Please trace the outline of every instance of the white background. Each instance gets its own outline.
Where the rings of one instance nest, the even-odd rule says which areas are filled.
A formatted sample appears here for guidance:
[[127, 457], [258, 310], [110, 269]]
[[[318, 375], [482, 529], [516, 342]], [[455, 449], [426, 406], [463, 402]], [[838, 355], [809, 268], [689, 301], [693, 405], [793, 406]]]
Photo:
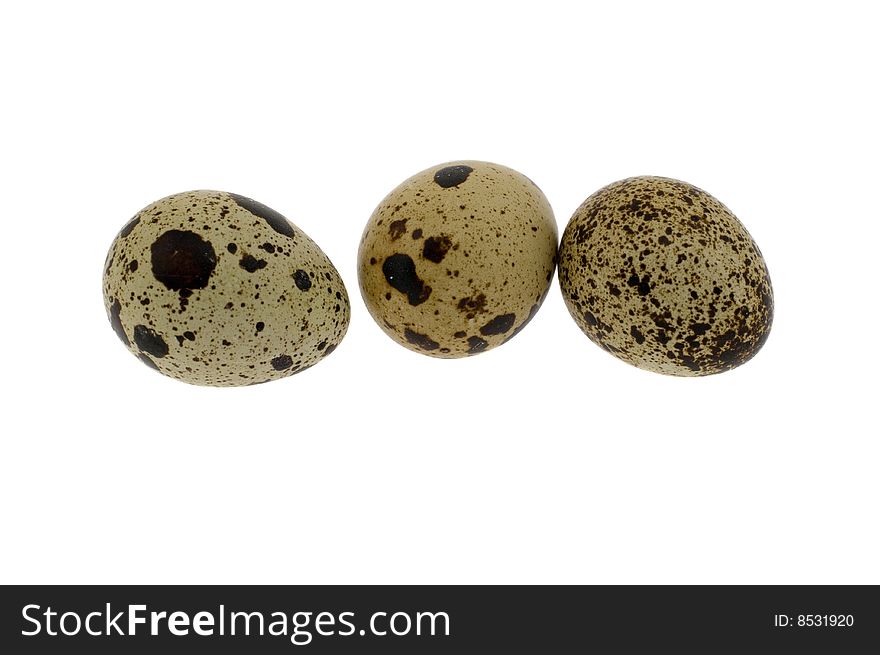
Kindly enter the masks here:
[[[880, 291], [878, 209], [878, 38], [870, 3], [490, 3], [448, 2], [183, 3], [7, 3], [0, 19], [3, 357], [0, 578], [3, 582], [176, 583], [880, 583], [877, 309]], [[363, 224], [386, 193], [408, 176], [436, 163], [465, 158], [492, 160], [516, 168], [540, 184], [556, 211], [560, 232], [579, 203], [600, 186], [629, 175], [654, 174], [682, 178], [714, 194], [740, 217], [761, 247], [769, 265], [778, 305], [770, 339], [755, 359], [735, 371], [701, 380], [665, 377], [634, 369], [594, 347], [569, 318], [556, 285], [532, 324], [506, 346], [473, 358], [446, 362], [414, 354], [385, 337], [366, 312], [356, 284], [356, 251]], [[347, 281], [353, 313], [349, 334], [333, 356], [299, 376], [249, 389], [198, 389], [155, 374], [126, 353], [108, 324], [101, 297], [101, 265], [114, 234], [140, 207], [171, 193], [201, 187], [249, 195], [285, 214], [325, 250]]]

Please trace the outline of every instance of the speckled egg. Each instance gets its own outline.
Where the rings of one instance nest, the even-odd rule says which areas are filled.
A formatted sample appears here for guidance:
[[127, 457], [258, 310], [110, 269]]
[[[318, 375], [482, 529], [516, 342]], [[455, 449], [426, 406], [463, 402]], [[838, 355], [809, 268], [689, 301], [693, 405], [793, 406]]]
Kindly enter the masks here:
[[455, 358], [484, 352], [511, 339], [533, 318], [546, 294], [555, 268], [558, 233], [551, 207], [541, 190], [527, 177], [507, 167], [480, 161], [459, 161], [436, 166], [411, 177], [391, 192], [374, 211], [363, 233], [359, 251], [359, 279], [362, 295], [371, 315], [388, 335], [411, 350], [436, 357]]
[[177, 194], [159, 200], [139, 212], [121, 230], [108, 251], [103, 278], [104, 301], [109, 321], [122, 343], [146, 365], [166, 375], [193, 384], [216, 386], [239, 386], [265, 382], [299, 373], [329, 355], [341, 341], [349, 323], [350, 309], [346, 290], [336, 269], [318, 246], [304, 233], [276, 211], [249, 198], [230, 193], [204, 190]]
[[687, 183], [663, 177], [642, 176], [618, 181], [594, 193], [577, 209], [564, 232], [559, 251], [559, 282], [567, 306], [576, 323], [591, 340], [622, 360], [649, 371], [680, 376], [704, 376], [729, 370], [751, 359], [766, 341], [771, 327], [774, 303], [770, 278], [760, 250], [743, 225], [724, 205], [707, 193]]

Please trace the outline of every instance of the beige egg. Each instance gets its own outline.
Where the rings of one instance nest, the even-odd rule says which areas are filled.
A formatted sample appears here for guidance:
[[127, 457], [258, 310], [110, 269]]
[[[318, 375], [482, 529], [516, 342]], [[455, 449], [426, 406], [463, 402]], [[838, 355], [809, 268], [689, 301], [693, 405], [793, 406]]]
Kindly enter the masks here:
[[576, 210], [564, 232], [559, 251], [559, 281], [566, 305], [577, 324], [592, 341], [622, 360], [649, 371], [680, 376], [703, 376], [726, 371], [746, 362], [758, 352], [768, 338], [773, 316], [773, 292], [765, 261], [756, 243], [733, 213], [711, 195], [687, 183], [668, 178], [644, 176], [620, 180], [594, 193]]
[[461, 161], [438, 165], [411, 177], [391, 192], [372, 213], [360, 243], [358, 272], [362, 296], [371, 315], [387, 334], [410, 350], [441, 358], [455, 358], [484, 352], [503, 343], [518, 333], [538, 311], [549, 287], [555, 267], [558, 233], [551, 207], [541, 190], [527, 177], [507, 167], [481, 161]]
[[249, 198], [221, 191], [194, 191], [168, 196], [146, 207], [126, 224], [112, 243], [106, 260], [103, 281], [105, 307], [112, 326], [122, 343], [147, 366], [187, 383], [215, 386], [238, 386], [267, 382], [303, 371], [331, 353], [344, 337], [351, 313], [344, 283], [328, 258], [308, 236], [275, 211]]

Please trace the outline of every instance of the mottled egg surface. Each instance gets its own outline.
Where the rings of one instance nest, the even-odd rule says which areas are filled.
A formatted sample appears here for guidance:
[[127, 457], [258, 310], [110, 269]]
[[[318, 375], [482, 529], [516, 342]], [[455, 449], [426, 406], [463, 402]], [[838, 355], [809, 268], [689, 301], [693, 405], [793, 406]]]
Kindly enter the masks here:
[[349, 301], [342, 280], [329, 259], [311, 239], [279, 213], [252, 199], [220, 191], [194, 191], [168, 196], [144, 208], [122, 228], [110, 248], [105, 265], [103, 283], [105, 307], [112, 326], [122, 343], [146, 365], [179, 380], [199, 385], [236, 386], [260, 383], [292, 375], [313, 365], [332, 352], [346, 333], [350, 314]]
[[435, 357], [454, 358], [480, 353], [502, 344], [518, 333], [537, 312], [549, 287], [555, 267], [558, 234], [551, 207], [541, 190], [527, 177], [507, 167], [481, 161], [462, 161], [438, 165], [415, 175], [393, 190], [374, 211], [363, 233], [359, 251], [359, 279], [362, 295], [371, 315], [387, 334], [409, 349]]
[[564, 299], [573, 318], [590, 339], [615, 356], [638, 367], [660, 373], [683, 376], [704, 376], [729, 370], [752, 358], [766, 341], [772, 323], [774, 300], [769, 274], [760, 250], [739, 220], [720, 201], [692, 185], [669, 178], [645, 176], [620, 180], [594, 193], [575, 212], [563, 234], [559, 255], [559, 280]]

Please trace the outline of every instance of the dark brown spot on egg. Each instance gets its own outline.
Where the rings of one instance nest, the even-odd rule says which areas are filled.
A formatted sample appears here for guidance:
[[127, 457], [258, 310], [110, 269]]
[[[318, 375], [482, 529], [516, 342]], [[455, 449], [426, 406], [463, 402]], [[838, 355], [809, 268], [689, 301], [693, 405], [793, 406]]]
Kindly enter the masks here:
[[293, 277], [295, 284], [300, 291], [307, 291], [311, 288], [312, 284], [310, 277], [307, 272], [299, 268], [293, 275]]
[[136, 325], [134, 328], [134, 341], [140, 350], [157, 358], [165, 357], [168, 353], [169, 349], [165, 341], [158, 333], [144, 325]]
[[389, 225], [389, 235], [392, 242], [400, 238], [406, 231], [406, 224], [408, 219], [401, 219], [391, 222]]
[[249, 254], [245, 254], [239, 261], [239, 266], [248, 272], [253, 273], [267, 266], [266, 260], [256, 258]]
[[229, 194], [238, 205], [252, 214], [266, 221], [273, 230], [285, 236], [293, 238], [295, 235], [295, 231], [292, 225], [283, 215], [263, 204], [250, 198], [231, 193]]
[[113, 329], [121, 341], [128, 347], [130, 346], [130, 340], [126, 334], [122, 324], [120, 315], [121, 313], [121, 305], [118, 299], [116, 299], [111, 306], [110, 311], [110, 321]]
[[435, 263], [440, 263], [444, 258], [452, 245], [451, 239], [445, 235], [441, 235], [436, 237], [430, 237], [425, 240], [422, 254], [424, 258]]
[[383, 273], [389, 285], [396, 290], [406, 295], [410, 305], [416, 306], [426, 301], [433, 290], [421, 280], [416, 273], [416, 268], [412, 258], [407, 255], [398, 253], [387, 258], [383, 264]]
[[478, 314], [482, 314], [487, 312], [486, 308], [487, 300], [485, 294], [480, 293], [473, 296], [461, 298], [457, 304], [458, 311], [464, 313], [468, 319], [473, 318]]
[[406, 327], [404, 334], [405, 339], [410, 343], [425, 351], [431, 351], [439, 348], [439, 343], [433, 340], [429, 336], [418, 333]]
[[638, 294], [643, 296], [649, 294], [651, 289], [649, 282], [649, 276], [644, 276], [640, 279], [637, 274], [632, 274], [627, 281], [627, 286], [636, 287]]
[[479, 353], [485, 350], [489, 346], [488, 342], [481, 338], [477, 336], [470, 336], [467, 341], [469, 347], [467, 353], [471, 355]]
[[127, 237], [134, 229], [139, 223], [141, 219], [139, 215], [136, 215], [126, 223], [120, 231], [119, 236], [123, 238]]
[[500, 315], [495, 317], [490, 321], [480, 328], [480, 333], [485, 336], [501, 334], [505, 333], [511, 329], [516, 319], [515, 314], [511, 313]]
[[630, 332], [632, 336], [638, 344], [643, 344], [645, 341], [645, 337], [638, 329], [635, 325], [633, 325]]
[[285, 354], [274, 358], [271, 360], [271, 364], [274, 370], [279, 371], [289, 369], [293, 365], [293, 361], [290, 355]]
[[166, 287], [173, 290], [205, 288], [216, 266], [216, 255], [211, 243], [203, 239], [200, 235], [190, 231], [170, 230], [160, 235], [151, 246], [151, 257], [152, 271], [155, 278]]
[[468, 178], [470, 174], [474, 169], [466, 165], [453, 165], [438, 170], [434, 175], [434, 182], [442, 188], [448, 188], [455, 187], [465, 182]]

